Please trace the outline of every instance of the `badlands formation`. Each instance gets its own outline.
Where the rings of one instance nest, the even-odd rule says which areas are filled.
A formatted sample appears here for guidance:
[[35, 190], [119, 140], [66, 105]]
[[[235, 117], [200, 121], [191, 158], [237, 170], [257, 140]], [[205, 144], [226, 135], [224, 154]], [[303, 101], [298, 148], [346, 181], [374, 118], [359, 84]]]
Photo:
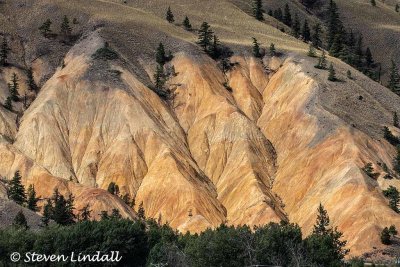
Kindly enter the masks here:
[[[39, 0], [34, 5], [29, 1], [3, 1], [1, 21], [12, 41], [12, 64], [0, 73], [0, 99], [3, 103], [8, 95], [7, 84], [15, 71], [21, 80], [20, 96], [26, 92], [31, 102], [26, 110], [21, 103], [16, 104], [16, 113], [0, 107], [0, 175], [11, 179], [16, 170], [20, 171], [25, 185], [34, 184], [38, 194], [43, 198], [50, 197], [56, 187], [64, 194], [73, 193], [77, 210], [89, 203], [95, 217], [102, 211], [117, 208], [124, 217], [135, 218], [139, 204], [143, 203], [146, 216], [161, 219], [180, 231], [198, 232], [222, 223], [254, 226], [283, 220], [298, 223], [307, 235], [315, 222], [317, 208], [321, 202], [328, 211], [333, 225], [343, 232], [353, 255], [359, 255], [376, 247], [381, 248], [380, 233], [384, 227], [394, 225], [400, 230], [400, 215], [391, 210], [382, 191], [390, 185], [400, 188], [400, 179], [384, 179], [383, 162], [392, 170], [396, 149], [383, 138], [383, 126], [390, 126], [393, 132], [400, 131], [391, 126], [393, 112], [400, 113], [400, 97], [339, 60], [327, 57], [334, 64], [341, 82], [327, 82], [328, 72], [314, 68], [316, 59], [306, 57], [307, 45], [266, 24], [254, 20], [231, 1], [172, 1], [176, 16], [188, 15], [197, 27], [204, 20], [208, 21], [223, 43], [231, 48], [234, 54], [229, 60], [234, 66], [226, 73], [195, 44], [197, 36], [165, 21], [162, 14], [168, 6], [140, 3], [123, 4], [119, 1]], [[167, 85], [173, 93], [173, 100], [165, 101], [151, 90], [155, 68], [155, 49], [161, 40], [174, 56], [168, 66], [174, 66], [176, 74], [168, 80]], [[36, 30], [43, 21], [35, 21], [37, 17], [58, 20], [65, 14], [78, 19], [73, 32], [79, 37], [71, 46], [45, 38]], [[251, 56], [251, 36], [256, 36], [265, 48], [273, 41], [281, 55], [272, 57], [266, 56], [261, 60]], [[106, 41], [119, 55], [118, 60], [104, 61], [91, 57]], [[23, 82], [26, 78], [22, 68], [32, 65], [35, 79], [41, 88], [37, 96], [27, 90]], [[136, 200], [134, 211], [119, 198], [106, 192], [111, 181], [119, 185], [121, 194], [128, 194]], [[377, 179], [369, 178], [362, 169], [369, 161], [380, 175]], [[354, 80], [345, 78], [348, 69], [352, 70]], [[211, 11], [224, 6], [223, 15]], [[13, 10], [20, 12], [19, 18], [12, 17]], [[0, 184], [0, 196], [5, 195]]]

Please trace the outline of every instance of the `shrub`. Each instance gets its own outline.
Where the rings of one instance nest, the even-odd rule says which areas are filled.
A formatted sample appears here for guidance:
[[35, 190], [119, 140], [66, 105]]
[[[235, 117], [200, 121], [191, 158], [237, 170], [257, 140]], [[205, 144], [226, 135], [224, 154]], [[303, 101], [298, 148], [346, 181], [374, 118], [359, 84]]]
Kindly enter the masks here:
[[93, 59], [102, 60], [114, 60], [119, 58], [118, 54], [110, 48], [108, 42], [106, 42], [104, 46], [104, 47], [98, 49], [92, 56]]

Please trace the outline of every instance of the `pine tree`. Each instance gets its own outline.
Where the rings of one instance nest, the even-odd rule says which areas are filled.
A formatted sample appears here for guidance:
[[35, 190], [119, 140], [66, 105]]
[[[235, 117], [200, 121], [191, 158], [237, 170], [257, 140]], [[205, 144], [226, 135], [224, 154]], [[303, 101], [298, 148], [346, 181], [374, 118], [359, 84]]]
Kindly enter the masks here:
[[309, 46], [309, 50], [307, 54], [309, 57], [316, 57], [316, 54], [314, 46], [311, 44]]
[[158, 93], [162, 91], [163, 91], [165, 82], [165, 77], [163, 69], [163, 67], [159, 65], [157, 65], [156, 71], [154, 75], [154, 81], [156, 92]]
[[16, 74], [17, 73], [13, 73], [11, 83], [8, 84], [9, 90], [10, 95], [13, 101], [18, 101], [20, 96], [18, 91], [19, 89], [19, 85], [18, 78]]
[[22, 210], [20, 210], [15, 217], [12, 225], [17, 228], [24, 229], [26, 229], [25, 230], [29, 228], [27, 222], [26, 218]]
[[198, 40], [198, 44], [202, 47], [204, 51], [208, 53], [211, 45], [212, 43], [213, 36], [213, 32], [210, 28], [209, 24], [207, 22], [203, 22], [200, 28], [199, 33]]
[[336, 74], [333, 64], [331, 62], [329, 69], [329, 73], [328, 80], [331, 81], [337, 81]]
[[52, 215], [52, 204], [50, 199], [47, 199], [47, 201], [43, 208], [43, 212], [41, 220], [43, 225], [44, 226], [48, 226], [49, 223], [51, 219]]
[[278, 9], [274, 11], [274, 16], [277, 20], [282, 21], [283, 21], [283, 13], [281, 8], [278, 8]]
[[343, 28], [342, 23], [339, 18], [339, 14], [338, 9], [336, 3], [332, 0], [330, 0], [328, 11], [328, 50], [330, 50], [332, 45], [333, 45], [335, 37], [339, 34], [339, 31]]
[[260, 21], [264, 20], [262, 6], [262, 0], [253, 0], [253, 15], [256, 19]]
[[139, 219], [144, 220], [145, 220], [145, 210], [143, 204], [143, 202], [141, 202], [138, 209], [138, 213], [137, 211]]
[[70, 194], [68, 199], [67, 199], [62, 195], [59, 193], [57, 189], [55, 189], [55, 190], [52, 197], [52, 203], [54, 203], [54, 206], [52, 206], [51, 217], [56, 223], [63, 225], [70, 225], [74, 223], [75, 221], [75, 216], [73, 212], [74, 208], [74, 197]]
[[47, 19], [39, 28], [40, 31], [43, 36], [47, 38], [51, 32], [51, 25], [52, 23], [50, 19]]
[[108, 192], [114, 195], [118, 195], [119, 193], [119, 186], [114, 182], [110, 182], [107, 190]]
[[396, 4], [395, 9], [396, 12], [399, 12], [400, 10], [400, 5], [398, 4]]
[[389, 200], [389, 207], [393, 210], [398, 213], [400, 213], [399, 205], [400, 203], [400, 194], [396, 187], [392, 186], [389, 186], [388, 189], [384, 190], [383, 191], [384, 196], [388, 198]]
[[311, 34], [309, 26], [308, 21], [309, 20], [305, 19], [302, 29], [302, 33], [303, 39], [306, 43], [307, 42], [311, 41]]
[[375, 7], [376, 5], [376, 1], [375, 0], [371, 0], [371, 5]]
[[327, 62], [326, 59], [326, 54], [324, 49], [322, 52], [321, 58], [320, 56], [318, 63], [315, 67], [315, 68], [322, 69], [326, 69]]
[[340, 56], [340, 54], [343, 48], [343, 44], [342, 37], [340, 34], [337, 34], [335, 37], [333, 42], [331, 46], [330, 47], [329, 54], [335, 57], [336, 57]]
[[386, 226], [381, 233], [381, 240], [382, 244], [389, 245], [391, 244], [391, 240], [390, 233], [389, 229]]
[[400, 148], [398, 145], [397, 148], [397, 154], [393, 162], [393, 167], [394, 171], [398, 174], [400, 174]]
[[363, 51], [363, 37], [361, 34], [358, 39], [356, 44], [355, 59], [355, 64], [358, 69], [360, 69], [361, 68], [363, 63], [362, 60], [364, 56]]
[[8, 96], [5, 101], [4, 106], [7, 110], [12, 111], [13, 109], [12, 102], [12, 98], [9, 96]]
[[322, 29], [320, 24], [318, 22], [314, 27], [314, 32], [312, 38], [312, 43], [314, 47], [318, 48], [322, 46], [321, 33]]
[[167, 59], [165, 54], [165, 50], [163, 45], [160, 41], [158, 48], [157, 49], [156, 58], [156, 62], [162, 66], [166, 63]]
[[253, 56], [257, 58], [261, 58], [260, 47], [258, 42], [256, 38], [253, 37]]
[[296, 38], [299, 38], [300, 34], [300, 27], [301, 29], [299, 18], [297, 13], [295, 13], [295, 16], [294, 21], [292, 27], [293, 36]]
[[91, 216], [91, 212], [89, 204], [88, 204], [83, 207], [83, 208], [79, 210], [79, 221], [89, 221]]
[[389, 228], [389, 231], [390, 235], [395, 236], [399, 233], [398, 232], [395, 225], [391, 225]]
[[67, 16], [64, 16], [61, 26], [60, 34], [64, 40], [68, 40], [71, 36], [72, 30], [69, 20]]
[[10, 50], [9, 46], [8, 45], [7, 41], [5, 37], [3, 37], [3, 41], [1, 46], [0, 49], [0, 65], [2, 66], [6, 66], [8, 62], [7, 60], [8, 58], [8, 54]]
[[209, 53], [212, 58], [215, 59], [219, 58], [220, 54], [220, 42], [217, 36], [215, 34], [213, 37], [213, 42], [211, 47], [211, 51]]
[[290, 8], [288, 4], [286, 4], [284, 10], [283, 22], [288, 26], [291, 27], [292, 25], [292, 21]]
[[398, 68], [393, 59], [391, 62], [390, 74], [389, 79], [389, 83], [388, 88], [397, 94], [400, 95], [400, 76]]
[[397, 112], [394, 112], [393, 115], [393, 126], [399, 128], [399, 121], [398, 117]]
[[111, 219], [121, 219], [122, 217], [119, 211], [119, 210], [114, 208], [113, 210], [112, 208], [111, 217], [110, 215]]
[[174, 16], [172, 12], [170, 7], [169, 6], [166, 14], [166, 19], [169, 23], [173, 23], [175, 20], [174, 21]]
[[370, 51], [369, 47], [367, 47], [365, 55], [366, 63], [367, 68], [369, 68], [373, 66], [374, 62], [371, 51]]
[[35, 81], [34, 80], [33, 75], [33, 71], [31, 66], [27, 71], [27, 82], [28, 88], [29, 90], [34, 92], [38, 92], [38, 87]]
[[16, 171], [13, 178], [12, 179], [9, 184], [8, 193], [8, 197], [15, 202], [20, 205], [22, 205], [27, 201], [24, 187], [21, 182], [21, 177], [19, 171]]
[[36, 193], [35, 189], [33, 185], [29, 185], [27, 192], [27, 208], [35, 212], [39, 211], [39, 209], [37, 205], [37, 202], [40, 200], [38, 199], [40, 198], [36, 197]]
[[314, 225], [313, 234], [322, 235], [328, 234], [330, 229], [328, 228], [330, 223], [330, 219], [328, 214], [321, 203], [320, 204], [317, 211], [318, 212], [317, 217], [316, 224]]
[[188, 17], [186, 16], [183, 22], [183, 27], [184, 25], [185, 30], [190, 31], [192, 30], [192, 26]]
[[270, 56], [275, 56], [276, 54], [276, 49], [274, 43], [271, 43], [270, 46], [269, 50], [270, 52]]

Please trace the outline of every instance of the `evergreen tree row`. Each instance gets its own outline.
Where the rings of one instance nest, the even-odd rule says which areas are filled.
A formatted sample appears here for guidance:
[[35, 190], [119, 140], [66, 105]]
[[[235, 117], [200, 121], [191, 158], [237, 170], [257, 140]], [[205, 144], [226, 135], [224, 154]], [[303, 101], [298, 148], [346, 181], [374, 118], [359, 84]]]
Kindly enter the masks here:
[[[342, 241], [342, 233], [330, 225], [330, 220], [326, 210], [320, 205], [316, 222], [312, 233], [304, 239], [301, 229], [298, 225], [285, 222], [269, 224], [257, 227], [253, 231], [247, 226], [240, 226], [236, 227], [223, 224], [215, 229], [208, 229], [199, 234], [180, 234], [165, 224], [158, 223], [154, 220], [141, 220], [133, 221], [122, 219], [118, 212], [110, 214], [104, 213], [100, 221], [83, 220], [75, 224], [67, 224], [63, 226], [50, 226], [37, 231], [26, 230], [26, 227], [0, 229], [0, 261], [8, 263], [10, 254], [17, 248], [19, 253], [23, 254], [29, 251], [51, 255], [55, 253], [67, 255], [77, 251], [89, 254], [94, 251], [101, 251], [105, 253], [112, 251], [119, 251], [123, 261], [117, 263], [122, 266], [208, 266], [237, 267], [257, 265], [292, 266], [343, 266], [344, 257], [349, 251], [345, 249], [346, 241]], [[60, 195], [55, 195], [52, 199], [60, 199]], [[23, 218], [17, 219], [22, 224]]]

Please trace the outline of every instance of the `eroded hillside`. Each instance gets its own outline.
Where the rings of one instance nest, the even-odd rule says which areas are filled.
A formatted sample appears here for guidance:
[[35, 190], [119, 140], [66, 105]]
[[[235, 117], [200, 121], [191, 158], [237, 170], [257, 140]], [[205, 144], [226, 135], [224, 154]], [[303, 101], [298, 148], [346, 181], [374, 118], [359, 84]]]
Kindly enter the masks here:
[[[1, 4], [6, 35], [12, 42], [11, 64], [0, 72], [0, 98], [3, 103], [8, 95], [7, 85], [13, 72], [17, 72], [21, 82], [20, 96], [26, 92], [24, 66], [32, 66], [35, 78], [41, 89], [37, 95], [29, 91], [29, 108], [17, 101], [13, 113], [0, 106], [0, 175], [10, 178], [16, 170], [20, 170], [25, 185], [34, 184], [39, 196], [50, 197], [54, 188], [76, 195], [76, 210], [89, 203], [95, 217], [103, 210], [119, 209], [124, 217], [136, 218], [136, 213], [118, 197], [107, 192], [110, 182], [118, 183], [121, 192], [135, 199], [135, 210], [143, 202], [146, 216], [161, 220], [182, 231], [196, 232], [225, 223], [239, 225], [259, 225], [274, 221], [288, 220], [299, 224], [307, 234], [312, 230], [318, 205], [322, 203], [327, 209], [333, 224], [342, 231], [353, 256], [380, 246], [379, 233], [385, 227], [393, 224], [400, 228], [400, 216], [390, 209], [382, 191], [392, 184], [400, 189], [400, 179], [384, 179], [383, 162], [392, 170], [396, 149], [383, 138], [382, 127], [392, 125], [393, 111], [399, 112], [400, 98], [342, 62], [329, 58], [335, 65], [340, 82], [327, 82], [328, 72], [314, 68], [316, 59], [306, 57], [307, 45], [263, 23], [256, 21], [230, 2], [220, 1], [216, 4], [224, 7], [223, 15], [211, 12], [216, 1], [199, 1], [195, 3], [173, 0], [178, 16], [189, 15], [196, 27], [204, 20], [209, 21], [222, 43], [230, 47], [234, 54], [230, 58], [231, 68], [225, 71], [196, 45], [196, 34], [164, 21], [161, 13], [168, 5], [139, 4], [133, 1], [125, 5], [118, 1], [42, 1], [14, 1]], [[68, 44], [41, 36], [37, 29], [41, 23], [28, 16], [12, 17], [12, 10], [18, 10], [23, 14], [33, 13], [42, 18], [50, 17], [58, 22], [65, 13], [80, 22], [72, 27], [77, 39]], [[174, 95], [167, 101], [154, 93], [155, 49], [161, 41], [174, 56], [165, 68], [174, 66], [175, 73], [169, 77], [167, 85]], [[251, 36], [256, 36], [264, 46], [275, 43], [281, 54], [257, 59], [251, 55]], [[107, 43], [117, 52], [118, 59], [108, 60], [96, 59], [92, 56]], [[366, 175], [361, 168], [370, 161], [380, 176], [374, 179]], [[345, 78], [348, 69], [353, 71], [353, 79]], [[204, 14], [197, 14], [197, 10], [203, 10]]]

